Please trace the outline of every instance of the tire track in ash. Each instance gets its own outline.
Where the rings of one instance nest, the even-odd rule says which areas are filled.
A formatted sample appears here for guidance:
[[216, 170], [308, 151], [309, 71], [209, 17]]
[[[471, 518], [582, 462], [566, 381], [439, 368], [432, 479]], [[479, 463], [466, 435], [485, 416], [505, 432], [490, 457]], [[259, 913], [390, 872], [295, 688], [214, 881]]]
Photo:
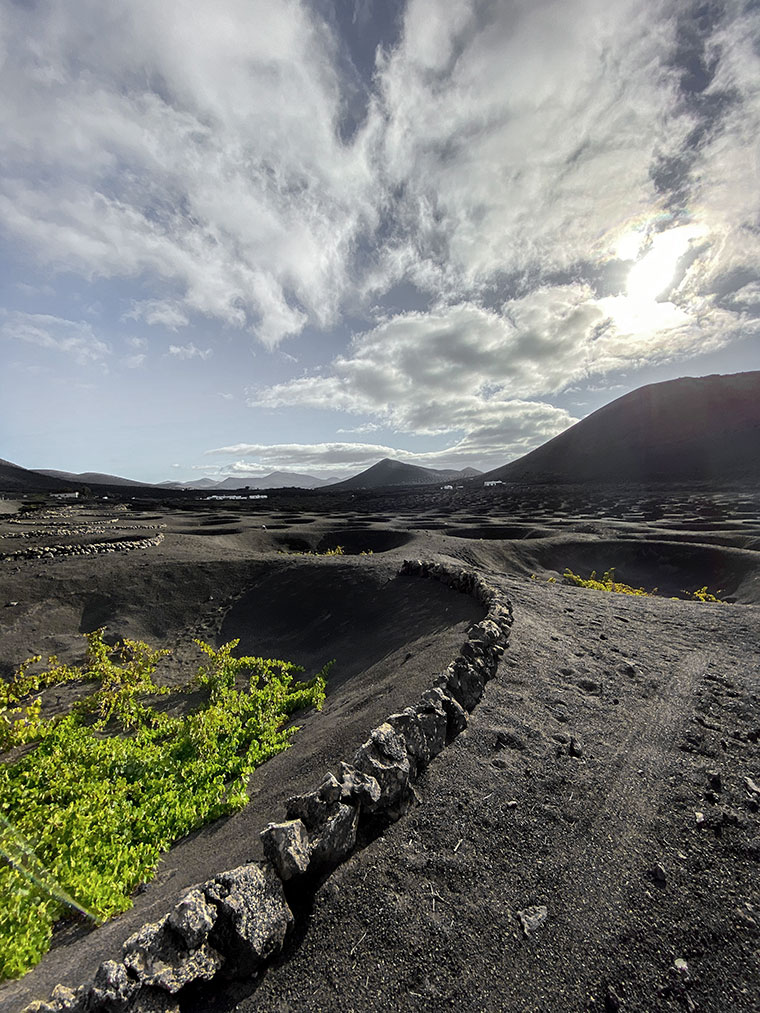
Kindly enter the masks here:
[[[535, 788], [532, 801], [519, 795], [515, 813], [522, 841], [513, 882], [532, 881], [532, 890], [549, 908], [548, 930], [553, 950], [582, 995], [586, 976], [588, 988], [598, 987], [600, 970], [612, 963], [616, 951], [641, 930], [641, 909], [655, 903], [667, 919], [668, 893], [648, 875], [658, 864], [670, 871], [676, 856], [663, 820], [663, 801], [683, 774], [685, 756], [676, 748], [693, 719], [696, 697], [710, 660], [698, 626], [669, 603], [636, 600], [628, 602], [591, 598], [572, 589], [523, 586], [523, 595], [512, 591], [516, 604], [510, 663], [520, 679], [523, 700], [514, 714], [517, 723], [539, 730], [549, 746], [542, 756], [524, 754]], [[556, 965], [548, 967], [518, 958], [546, 998], [554, 994]], [[567, 745], [555, 746], [554, 738], [572, 738], [581, 744], [582, 757], [569, 757]], [[665, 974], [673, 956], [662, 953], [655, 960]], [[637, 986], [652, 994], [658, 983], [651, 979], [646, 985], [639, 974]], [[598, 693], [578, 691], [578, 684], [599, 686]]]
[[[668, 858], [654, 826], [669, 778], [676, 777], [679, 766], [674, 750], [684, 728], [689, 724], [698, 686], [707, 669], [707, 656], [700, 650], [686, 655], [671, 670], [671, 678], [663, 678], [663, 693], [649, 701], [611, 755], [603, 760], [606, 772], [601, 793], [599, 783], [594, 785], [594, 794], [587, 799], [596, 812], [583, 838], [572, 834], [555, 866], [568, 872], [566, 902], [577, 913], [581, 912], [590, 923], [598, 922], [602, 911], [611, 931], [613, 921], [626, 921], [626, 900], [658, 865], [667, 870]], [[573, 873], [583, 865], [594, 875], [580, 879]], [[584, 946], [580, 937], [575, 948]]]

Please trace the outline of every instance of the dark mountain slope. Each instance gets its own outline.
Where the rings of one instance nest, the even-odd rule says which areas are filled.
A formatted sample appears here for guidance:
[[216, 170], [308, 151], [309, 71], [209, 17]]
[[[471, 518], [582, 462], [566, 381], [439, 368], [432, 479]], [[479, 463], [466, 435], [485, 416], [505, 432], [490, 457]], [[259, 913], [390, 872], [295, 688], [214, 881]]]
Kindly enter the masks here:
[[697, 481], [702, 482], [760, 481], [760, 371], [685, 378], [644, 386], [608, 404], [547, 443], [518, 460], [487, 473], [483, 479], [564, 483], [589, 482], [640, 483]]
[[63, 471], [46, 469], [35, 469], [37, 474], [63, 480], [70, 483], [95, 485], [144, 487], [152, 484], [102, 473], [71, 473]]
[[230, 477], [215, 484], [215, 488], [221, 490], [241, 489], [246, 487], [253, 489], [299, 488], [306, 489], [317, 488], [329, 483], [309, 475], [283, 471], [275, 471], [265, 476], [259, 477]]
[[470, 476], [461, 471], [429, 469], [386, 458], [350, 479], [327, 487], [332, 490], [369, 489], [396, 486], [426, 485], [463, 479]]
[[64, 481], [56, 477], [43, 475], [37, 472], [25, 469], [5, 460], [0, 459], [0, 492], [17, 492], [22, 493], [40, 491], [69, 491], [76, 487], [70, 482]]

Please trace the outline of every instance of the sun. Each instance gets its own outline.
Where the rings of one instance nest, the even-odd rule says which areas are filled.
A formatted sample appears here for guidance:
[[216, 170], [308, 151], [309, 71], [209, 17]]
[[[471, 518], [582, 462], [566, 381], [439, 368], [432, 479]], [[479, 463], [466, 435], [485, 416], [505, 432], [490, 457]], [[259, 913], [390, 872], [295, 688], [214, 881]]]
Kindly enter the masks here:
[[616, 259], [635, 261], [628, 275], [625, 294], [600, 300], [620, 331], [641, 333], [669, 329], [687, 322], [688, 315], [672, 302], [661, 298], [673, 283], [679, 262], [694, 241], [704, 234], [704, 229], [696, 224], [689, 224], [648, 235], [645, 230], [637, 229], [624, 233], [615, 244]]
[[662, 294], [669, 286], [673, 280], [678, 262], [688, 250], [692, 241], [702, 235], [702, 229], [696, 225], [684, 225], [653, 236], [647, 251], [634, 265], [629, 274], [627, 282], [627, 294], [629, 298], [639, 302], [650, 302]]

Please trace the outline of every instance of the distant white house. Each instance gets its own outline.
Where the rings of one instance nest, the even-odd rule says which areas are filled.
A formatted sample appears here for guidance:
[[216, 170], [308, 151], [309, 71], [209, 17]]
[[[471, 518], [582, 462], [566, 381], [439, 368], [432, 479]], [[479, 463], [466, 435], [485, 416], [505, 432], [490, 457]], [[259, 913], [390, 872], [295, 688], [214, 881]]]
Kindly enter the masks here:
[[50, 495], [56, 499], [66, 500], [77, 499], [79, 498], [79, 491], [68, 491], [64, 492], [55, 492]]
[[448, 485], [444, 485], [441, 487], [443, 491], [452, 491], [454, 487], [452, 486], [454, 485], [446, 484]]
[[500, 485], [504, 484], [502, 480], [488, 480], [484, 482], [484, 487], [491, 487]]
[[204, 497], [208, 500], [265, 500], [268, 498], [266, 494], [253, 494], [249, 495], [233, 494], [214, 494]]

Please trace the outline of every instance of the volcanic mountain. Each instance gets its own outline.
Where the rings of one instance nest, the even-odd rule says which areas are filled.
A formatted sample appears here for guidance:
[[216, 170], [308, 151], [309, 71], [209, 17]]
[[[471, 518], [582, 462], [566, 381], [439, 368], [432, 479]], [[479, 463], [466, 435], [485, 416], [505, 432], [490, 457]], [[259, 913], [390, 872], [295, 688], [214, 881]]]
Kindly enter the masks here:
[[60, 478], [26, 469], [0, 458], [0, 490], [4, 492], [18, 492], [23, 493], [37, 491], [66, 491], [74, 488], [71, 482], [65, 481]]
[[518, 460], [485, 474], [482, 479], [512, 482], [582, 483], [589, 482], [631, 483], [670, 482], [760, 482], [760, 370], [727, 375], [713, 375], [697, 378], [687, 377], [641, 387], [604, 406], [553, 439]]
[[462, 471], [450, 470], [438, 470], [421, 467], [386, 458], [350, 479], [329, 486], [330, 490], [371, 489], [393, 486], [427, 485], [442, 482], [449, 482], [478, 476], [480, 473], [470, 467]]
[[331, 479], [323, 480], [310, 475], [282, 471], [275, 471], [265, 476], [257, 477], [230, 477], [215, 484], [215, 489], [226, 490], [246, 488], [259, 489], [298, 488], [305, 489], [317, 488], [331, 483]]
[[103, 473], [92, 472], [78, 473], [72, 473], [64, 471], [47, 469], [34, 469], [38, 475], [59, 479], [71, 483], [93, 485], [144, 487], [152, 484]]

